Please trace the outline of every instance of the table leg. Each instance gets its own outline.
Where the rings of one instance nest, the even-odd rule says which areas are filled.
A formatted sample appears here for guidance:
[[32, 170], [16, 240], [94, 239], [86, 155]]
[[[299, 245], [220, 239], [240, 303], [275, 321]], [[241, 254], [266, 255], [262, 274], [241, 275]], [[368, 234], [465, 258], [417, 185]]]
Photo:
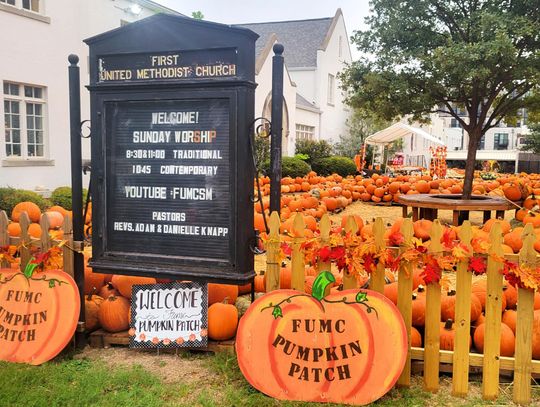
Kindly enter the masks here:
[[413, 207], [412, 210], [413, 217], [413, 221], [417, 221], [419, 218], [419, 208], [417, 207]]
[[505, 215], [505, 211], [503, 210], [497, 210], [496, 213], [496, 218], [499, 219], [504, 219]]
[[408, 207], [405, 205], [403, 205], [402, 208], [402, 217], [405, 218], [408, 216]]
[[458, 226], [459, 224], [459, 214], [460, 212], [456, 210], [454, 210], [453, 213], [453, 220], [452, 222], [453, 226]]
[[483, 223], [486, 223], [491, 217], [491, 211], [485, 210], [487, 211], [483, 211]]

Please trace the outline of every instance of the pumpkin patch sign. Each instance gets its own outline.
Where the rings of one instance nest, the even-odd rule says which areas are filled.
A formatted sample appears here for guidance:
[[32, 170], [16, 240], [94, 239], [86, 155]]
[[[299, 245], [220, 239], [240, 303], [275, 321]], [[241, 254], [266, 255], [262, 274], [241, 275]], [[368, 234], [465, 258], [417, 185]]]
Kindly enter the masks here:
[[36, 272], [36, 264], [29, 263], [24, 272], [10, 269], [0, 269], [0, 360], [39, 365], [55, 357], [65, 348], [71, 339], [76, 329], [80, 306], [78, 289], [73, 279], [67, 274], [60, 270], [50, 270], [43, 272]]
[[239, 366], [245, 377], [255, 388], [272, 397], [284, 400], [343, 403], [361, 405], [369, 403], [381, 397], [390, 390], [403, 370], [407, 353], [407, 339], [405, 325], [395, 305], [379, 293], [367, 290], [348, 290], [325, 296], [324, 291], [333, 278], [330, 272], [320, 273], [314, 283], [312, 296], [292, 290], [278, 290], [265, 295], [254, 302], [240, 321], [236, 343]]

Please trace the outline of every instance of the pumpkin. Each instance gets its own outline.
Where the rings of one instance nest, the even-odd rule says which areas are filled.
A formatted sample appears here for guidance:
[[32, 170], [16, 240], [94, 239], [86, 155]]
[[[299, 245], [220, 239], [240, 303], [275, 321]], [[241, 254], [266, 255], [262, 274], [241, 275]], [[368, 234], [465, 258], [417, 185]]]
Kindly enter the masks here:
[[129, 327], [129, 321], [128, 314], [130, 311], [130, 302], [125, 298], [121, 296], [110, 296], [102, 302], [98, 315], [99, 317], [99, 323], [101, 324], [102, 328], [109, 332], [119, 332], [127, 330]]
[[41, 210], [38, 205], [32, 202], [27, 201], [16, 204], [12, 211], [11, 220], [15, 222], [19, 222], [22, 212], [26, 212], [31, 222], [39, 222], [41, 215]]
[[215, 303], [222, 302], [226, 299], [230, 304], [234, 304], [238, 296], [238, 287], [235, 285], [224, 284], [208, 283], [208, 305], [211, 305]]
[[[455, 328], [454, 323], [452, 319], [448, 319], [446, 322], [440, 322], [440, 349], [443, 350], [450, 350], [450, 351], [454, 350], [455, 334]], [[471, 345], [471, 338], [469, 335], [469, 349]]]
[[425, 326], [426, 299], [426, 296], [418, 293], [413, 293], [412, 304], [412, 325], [419, 327]]
[[532, 357], [535, 359], [540, 359], [540, 310], [536, 310], [535, 312], [534, 310], [533, 328], [532, 335], [533, 336], [532, 341]]
[[[446, 321], [450, 319], [455, 320], [456, 290], [451, 290], [441, 296], [441, 320]], [[475, 321], [480, 315], [482, 311], [482, 306], [480, 301], [476, 295], [472, 294], [471, 296], [470, 313], [470, 320]]]
[[242, 295], [237, 298], [235, 302], [235, 306], [237, 309], [239, 317], [240, 317], [245, 314], [245, 313], [251, 304], [251, 300], [249, 295]]
[[[324, 292], [330, 281], [329, 272], [323, 272], [318, 276], [313, 289], [315, 297], [289, 290], [277, 290], [266, 294], [254, 302], [240, 321], [236, 339], [236, 350], [240, 369], [250, 384], [260, 391], [274, 398], [282, 400], [315, 401], [332, 403], [367, 404], [377, 399], [389, 391], [396, 382], [404, 366], [407, 354], [407, 337], [403, 320], [396, 307], [384, 295], [368, 290], [346, 290], [323, 297]], [[367, 312], [367, 304], [371, 307], [377, 312]], [[358, 303], [360, 297], [368, 300], [362, 304]], [[304, 352], [302, 358], [297, 356], [301, 348]], [[274, 304], [280, 304], [278, 310]]]
[[430, 238], [430, 234], [433, 222], [429, 220], [421, 219], [419, 220], [414, 222], [413, 224], [414, 236], [425, 241], [429, 239]]
[[58, 212], [64, 217], [68, 215], [68, 211], [62, 207], [58, 205], [56, 205], [47, 209], [47, 212], [54, 211], [54, 212]]
[[50, 229], [57, 229], [61, 227], [63, 223], [64, 217], [62, 214], [56, 211], [47, 211], [45, 214], [47, 217]]
[[41, 238], [42, 232], [42, 231], [41, 227], [39, 223], [33, 223], [29, 225], [27, 231], [29, 236], [37, 239]]
[[85, 321], [86, 331], [90, 332], [100, 327], [98, 314], [101, 305], [104, 300], [101, 296], [95, 295], [86, 295], [85, 298]]
[[112, 279], [112, 283], [114, 287], [118, 290], [123, 297], [130, 299], [132, 292], [132, 287], [135, 285], [147, 285], [156, 284], [155, 278], [143, 277], [134, 276], [118, 275], [114, 275]]
[[396, 305], [397, 305], [398, 293], [398, 283], [396, 282], [392, 282], [392, 283], [384, 285], [384, 289], [383, 294], [389, 299]]
[[215, 340], [227, 340], [232, 338], [235, 336], [238, 323], [238, 311], [235, 306], [226, 302], [217, 302], [208, 307], [208, 338]]
[[419, 331], [413, 326], [411, 326], [411, 347], [422, 347], [422, 337]]
[[291, 287], [291, 267], [289, 266], [285, 266], [287, 267], [282, 267], [280, 270], [280, 288], [285, 289], [290, 289]]
[[315, 276], [311, 276], [309, 275], [305, 277], [304, 286], [304, 292], [310, 295], [311, 295], [314, 281], [315, 281]]
[[240, 285], [238, 287], [238, 294], [241, 295], [247, 294], [251, 293], [251, 283], [246, 283], [248, 284]]
[[[500, 356], [506, 356], [510, 357], [514, 355], [515, 343], [515, 337], [510, 327], [501, 322], [500, 352]], [[476, 328], [474, 332], [474, 342], [475, 346], [480, 353], [483, 353], [484, 349], [485, 322]]]
[[511, 329], [515, 336], [516, 332], [517, 311], [513, 309], [508, 309], [503, 312], [502, 317], [502, 322], [506, 324]]
[[511, 309], [515, 309], [517, 305], [517, 297], [518, 293], [516, 288], [510, 284], [508, 284], [503, 288], [503, 292], [506, 300], [506, 308]]
[[256, 275], [254, 280], [255, 288], [255, 292], [266, 292], [265, 281], [265, 276], [263, 271], [261, 274]]
[[[477, 296], [480, 301], [482, 306], [482, 310], [485, 310], [486, 303], [487, 289], [487, 282], [486, 278], [481, 280], [478, 280], [472, 283], [472, 293]], [[506, 296], [501, 293], [501, 300], [502, 312], [506, 307]]]
[[108, 282], [99, 290], [98, 295], [103, 299], [105, 299], [112, 295], [115, 296], [121, 295], [120, 294], [116, 288], [114, 287], [112, 283]]
[[7, 231], [9, 236], [14, 237], [20, 237], [22, 232], [20, 224], [17, 222], [10, 222], [12, 223], [8, 224]]
[[[0, 269], [2, 277], [0, 285], [0, 308], [16, 315], [28, 315], [36, 319], [36, 323], [26, 329], [20, 330], [20, 326], [14, 325], [4, 318], [0, 327], [0, 360], [19, 363], [28, 363], [34, 365], [39, 365], [55, 357], [69, 344], [76, 329], [80, 310], [80, 300], [78, 288], [72, 277], [60, 270], [50, 270], [43, 272], [36, 276], [31, 273], [29, 278], [17, 270], [7, 269]], [[10, 333], [17, 333], [12, 341], [7, 338]], [[22, 298], [18, 293], [26, 293]]]

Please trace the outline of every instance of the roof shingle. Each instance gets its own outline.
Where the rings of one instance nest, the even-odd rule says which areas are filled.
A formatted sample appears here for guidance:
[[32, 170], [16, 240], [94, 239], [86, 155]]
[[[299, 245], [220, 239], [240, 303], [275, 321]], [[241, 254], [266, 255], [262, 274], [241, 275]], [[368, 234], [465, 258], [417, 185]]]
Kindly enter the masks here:
[[256, 43], [256, 52], [257, 57], [263, 49], [271, 35], [275, 33], [280, 43], [284, 45], [284, 51], [285, 63], [289, 68], [298, 67], [316, 67], [317, 63], [317, 50], [321, 48], [332, 22], [333, 17], [317, 19], [275, 22], [244, 24], [239, 24], [235, 26], [251, 29], [260, 36]]

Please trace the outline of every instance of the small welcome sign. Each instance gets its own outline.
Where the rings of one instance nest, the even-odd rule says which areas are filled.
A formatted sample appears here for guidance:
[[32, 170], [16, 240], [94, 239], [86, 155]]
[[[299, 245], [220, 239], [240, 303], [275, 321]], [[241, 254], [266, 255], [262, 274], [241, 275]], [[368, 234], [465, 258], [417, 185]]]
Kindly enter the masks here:
[[344, 403], [356, 405], [367, 404], [380, 398], [392, 388], [404, 368], [408, 349], [405, 325], [401, 316], [394, 304], [381, 294], [368, 290], [347, 290], [325, 296], [325, 291], [335, 278], [330, 272], [323, 272], [315, 279], [312, 296], [292, 290], [277, 290], [265, 295], [254, 302], [240, 321], [236, 339], [236, 347], [239, 366], [246, 379], [256, 388], [269, 396], [283, 400]]
[[130, 347], [137, 348], [164, 348], [187, 347], [195, 348], [207, 346], [207, 315], [208, 303], [207, 286], [192, 282], [178, 283], [147, 285], [134, 285], [132, 293], [132, 307], [130, 337]]

